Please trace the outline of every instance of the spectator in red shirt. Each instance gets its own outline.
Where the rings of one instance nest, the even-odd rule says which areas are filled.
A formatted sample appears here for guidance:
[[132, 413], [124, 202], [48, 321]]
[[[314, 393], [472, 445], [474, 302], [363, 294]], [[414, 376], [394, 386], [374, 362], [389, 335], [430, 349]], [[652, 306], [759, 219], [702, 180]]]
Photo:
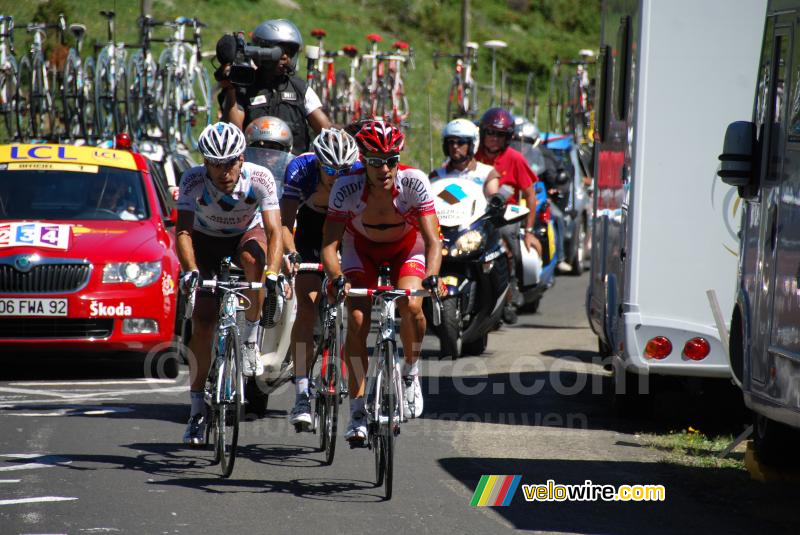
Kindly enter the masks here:
[[[491, 108], [483, 114], [480, 123], [480, 143], [475, 158], [479, 161], [495, 168], [500, 176], [487, 180], [485, 187], [487, 195], [497, 193], [502, 186], [511, 186], [515, 191], [509, 202], [517, 203], [524, 198], [529, 211], [525, 224], [524, 245], [529, 250], [533, 247], [541, 257], [542, 247], [534, 233], [534, 225], [536, 214], [536, 200], [533, 184], [538, 178], [522, 155], [514, 149], [508, 146], [514, 131], [514, 121], [510, 113], [502, 108]], [[508, 323], [516, 323], [516, 313], [513, 306], [512, 294], [517, 295], [515, 269], [516, 259], [520, 258], [519, 241], [518, 237], [520, 228], [519, 224], [503, 226], [500, 231], [508, 249], [512, 292], [509, 293], [509, 301], [504, 309], [503, 318]]]

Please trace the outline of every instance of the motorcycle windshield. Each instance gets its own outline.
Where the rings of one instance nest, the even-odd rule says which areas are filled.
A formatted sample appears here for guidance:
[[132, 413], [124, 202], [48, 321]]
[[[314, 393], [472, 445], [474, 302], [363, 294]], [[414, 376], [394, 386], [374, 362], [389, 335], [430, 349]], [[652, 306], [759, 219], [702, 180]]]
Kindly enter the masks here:
[[532, 170], [538, 175], [545, 171], [545, 160], [540, 150], [529, 143], [517, 140], [514, 140], [509, 143], [509, 146], [521, 153]]
[[245, 152], [245, 161], [260, 165], [270, 170], [276, 182], [278, 198], [282, 197], [284, 182], [285, 172], [288, 165], [295, 157], [293, 154], [266, 148], [254, 147], [248, 147]]

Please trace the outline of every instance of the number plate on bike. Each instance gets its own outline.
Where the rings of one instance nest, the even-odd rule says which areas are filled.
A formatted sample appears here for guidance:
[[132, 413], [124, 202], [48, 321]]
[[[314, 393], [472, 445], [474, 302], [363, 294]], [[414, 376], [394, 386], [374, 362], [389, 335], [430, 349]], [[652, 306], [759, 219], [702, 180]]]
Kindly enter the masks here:
[[2, 298], [0, 301], [0, 316], [68, 316], [68, 299], [23, 298]]
[[444, 284], [448, 286], [458, 286], [458, 278], [454, 276], [443, 276], [440, 281]]

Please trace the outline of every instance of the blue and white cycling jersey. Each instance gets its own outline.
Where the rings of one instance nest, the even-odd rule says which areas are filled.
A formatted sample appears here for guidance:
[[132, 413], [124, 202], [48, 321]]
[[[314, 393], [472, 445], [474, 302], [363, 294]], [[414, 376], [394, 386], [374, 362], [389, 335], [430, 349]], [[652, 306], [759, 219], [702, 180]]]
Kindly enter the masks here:
[[[313, 152], [301, 154], [291, 161], [287, 167], [285, 174], [283, 198], [299, 201], [301, 204], [306, 202], [314, 193], [319, 182], [320, 174], [316, 156]], [[355, 174], [363, 170], [363, 165], [357, 161], [351, 170], [351, 174]]]

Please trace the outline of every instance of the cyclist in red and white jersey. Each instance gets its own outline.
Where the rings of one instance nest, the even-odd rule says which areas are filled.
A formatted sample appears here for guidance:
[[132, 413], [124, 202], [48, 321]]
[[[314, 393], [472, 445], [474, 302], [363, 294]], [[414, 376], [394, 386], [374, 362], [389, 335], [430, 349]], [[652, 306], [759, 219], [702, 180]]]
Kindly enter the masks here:
[[[344, 288], [345, 295], [351, 284], [356, 287], [376, 287], [379, 265], [387, 263], [391, 266], [392, 285], [405, 289], [418, 289], [424, 287], [439, 292], [438, 274], [441, 262], [441, 244], [438, 232], [438, 224], [428, 178], [421, 170], [406, 167], [400, 169], [398, 163], [404, 144], [404, 136], [399, 129], [385, 123], [375, 121], [364, 124], [356, 136], [365, 168], [362, 172], [340, 178], [334, 185], [329, 198], [328, 213], [323, 234], [322, 262], [332, 285], [327, 289], [332, 300], [336, 288]], [[348, 303], [348, 325], [345, 349], [348, 358], [351, 419], [344, 437], [352, 443], [362, 443], [367, 435], [364, 401], [365, 373], [367, 369], [367, 336], [370, 331], [370, 298], [349, 298]], [[404, 417], [413, 418], [421, 415], [423, 406], [417, 363], [426, 326], [420, 298], [404, 298], [397, 301], [402, 320], [400, 332], [405, 358], [402, 373], [405, 384]], [[337, 254], [341, 243], [341, 263]]]

